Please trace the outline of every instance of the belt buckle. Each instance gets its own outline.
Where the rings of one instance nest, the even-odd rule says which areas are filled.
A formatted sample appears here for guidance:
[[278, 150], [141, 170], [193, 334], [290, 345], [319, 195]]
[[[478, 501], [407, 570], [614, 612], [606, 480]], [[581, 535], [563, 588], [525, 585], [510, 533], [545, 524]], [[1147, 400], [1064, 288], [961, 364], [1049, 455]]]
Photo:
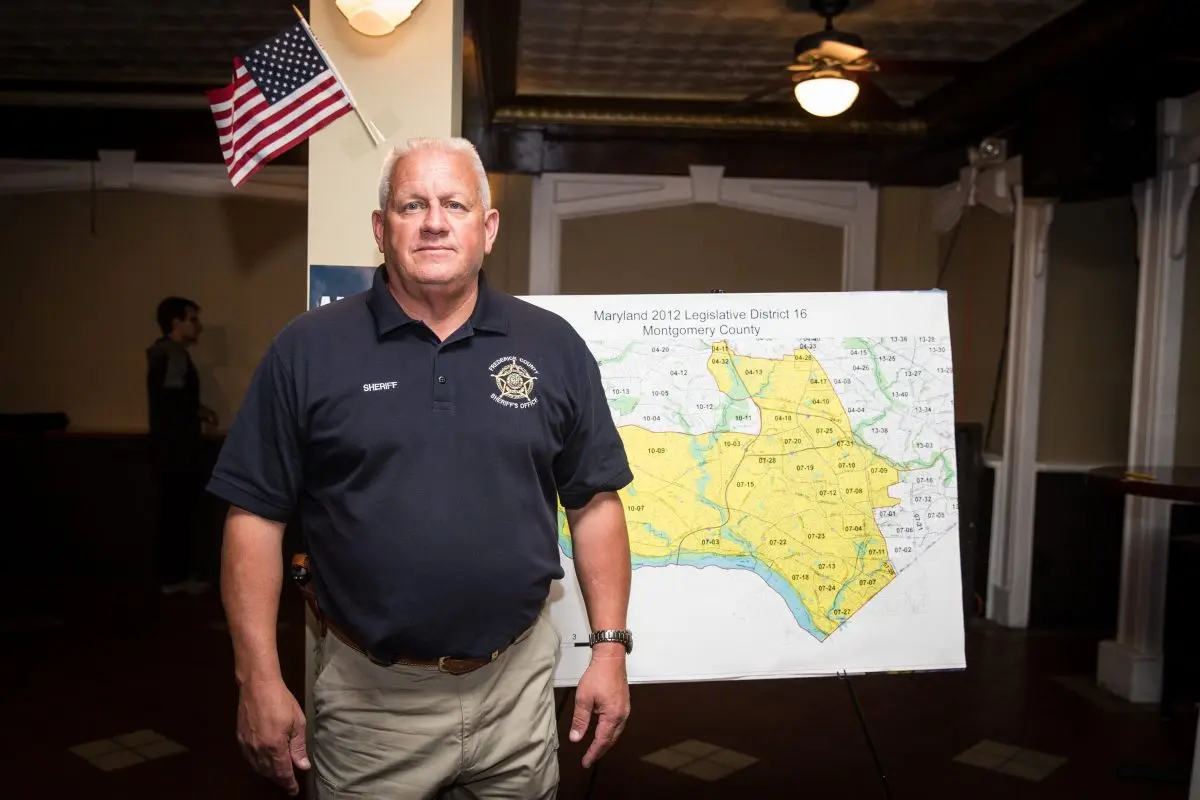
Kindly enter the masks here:
[[474, 672], [477, 667], [471, 663], [467, 663], [466, 666], [452, 666], [449, 662], [453, 661], [458, 662], [469, 661], [469, 658], [456, 658], [449, 656], [438, 656], [438, 672], [443, 672], [450, 675], [465, 675], [470, 672]]
[[[492, 663], [498, 658], [500, 651], [493, 651], [486, 660], [482, 659], [462, 659], [442, 656], [437, 659], [437, 667], [440, 672], [456, 675], [464, 675], [474, 671], [487, 664]], [[460, 663], [462, 666], [456, 668], [449, 664], [451, 661]]]
[[460, 675], [469, 673], [473, 668], [469, 667], [466, 669], [452, 667], [448, 662], [454, 661], [457, 662], [462, 660], [444, 656], [440, 656], [437, 661], [437, 669], [441, 672], [453, 675]]

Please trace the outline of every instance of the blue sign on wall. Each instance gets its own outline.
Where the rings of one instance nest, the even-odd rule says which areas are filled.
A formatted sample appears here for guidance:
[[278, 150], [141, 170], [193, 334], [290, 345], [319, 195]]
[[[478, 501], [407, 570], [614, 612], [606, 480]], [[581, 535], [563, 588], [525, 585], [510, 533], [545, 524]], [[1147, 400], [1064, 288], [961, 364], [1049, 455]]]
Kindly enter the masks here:
[[309, 282], [309, 310], [366, 290], [370, 288], [376, 267], [341, 266], [325, 265], [310, 265]]

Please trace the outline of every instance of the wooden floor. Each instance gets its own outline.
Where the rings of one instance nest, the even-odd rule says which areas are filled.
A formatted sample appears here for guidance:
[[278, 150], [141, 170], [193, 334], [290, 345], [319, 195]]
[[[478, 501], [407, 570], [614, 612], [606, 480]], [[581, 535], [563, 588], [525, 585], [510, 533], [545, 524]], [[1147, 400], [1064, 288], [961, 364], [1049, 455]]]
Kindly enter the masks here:
[[[231, 652], [216, 595], [159, 597], [126, 591], [92, 589], [75, 597], [62, 590], [20, 607], [9, 597], [0, 649], [0, 798], [146, 798], [267, 798], [283, 796], [243, 766], [234, 740], [235, 690], [231, 677]], [[1140, 709], [1087, 693], [1097, 651], [1094, 637], [1016, 633], [975, 623], [968, 638], [968, 669], [961, 673], [856, 677], [853, 686], [895, 798], [1184, 798], [1185, 788], [1119, 778], [1123, 765], [1188, 765], [1193, 745], [1195, 715], [1162, 719], [1155, 709]], [[837, 679], [633, 687], [633, 715], [621, 743], [589, 774], [579, 768], [584, 746], [567, 743], [563, 711], [562, 798], [593, 798], [674, 797], [701, 798], [885, 798], [885, 794], [846, 685]], [[302, 687], [304, 621], [299, 599], [288, 591], [281, 618], [285, 676], [294, 687]]]

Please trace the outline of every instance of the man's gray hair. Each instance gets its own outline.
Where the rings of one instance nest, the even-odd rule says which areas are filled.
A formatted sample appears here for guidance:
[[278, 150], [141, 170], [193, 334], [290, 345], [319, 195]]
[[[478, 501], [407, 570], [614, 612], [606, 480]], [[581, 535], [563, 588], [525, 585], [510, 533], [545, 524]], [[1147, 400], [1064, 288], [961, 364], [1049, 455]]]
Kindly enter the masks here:
[[445, 137], [443, 138], [412, 138], [402, 144], [394, 146], [385, 159], [381, 170], [378, 201], [380, 211], [386, 212], [391, 194], [393, 174], [398, 161], [416, 150], [428, 149], [463, 155], [469, 159], [477, 178], [480, 199], [484, 211], [490, 209], [490, 189], [486, 171], [476, 148], [473, 143], [463, 137]]

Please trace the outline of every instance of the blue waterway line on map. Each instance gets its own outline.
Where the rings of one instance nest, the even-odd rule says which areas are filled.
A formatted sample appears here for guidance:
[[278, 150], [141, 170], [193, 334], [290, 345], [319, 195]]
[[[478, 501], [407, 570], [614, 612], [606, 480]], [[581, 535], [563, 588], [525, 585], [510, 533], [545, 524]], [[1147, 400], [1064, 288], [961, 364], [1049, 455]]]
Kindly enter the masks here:
[[[757, 560], [747, 556], [730, 556], [715, 554], [684, 553], [684, 554], [653, 558], [637, 555], [632, 556], [632, 569], [661, 567], [674, 565], [692, 567], [701, 569], [711, 567], [721, 569], [750, 571], [762, 578], [775, 593], [782, 597], [799, 625], [819, 641], [823, 641], [828, 636], [815, 625], [808, 610], [804, 605], [796, 590], [786, 579]], [[560, 536], [559, 541], [560, 547], [568, 558], [573, 558], [568, 539]]]

